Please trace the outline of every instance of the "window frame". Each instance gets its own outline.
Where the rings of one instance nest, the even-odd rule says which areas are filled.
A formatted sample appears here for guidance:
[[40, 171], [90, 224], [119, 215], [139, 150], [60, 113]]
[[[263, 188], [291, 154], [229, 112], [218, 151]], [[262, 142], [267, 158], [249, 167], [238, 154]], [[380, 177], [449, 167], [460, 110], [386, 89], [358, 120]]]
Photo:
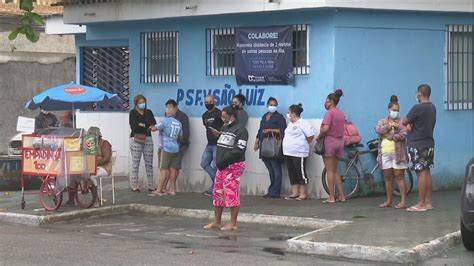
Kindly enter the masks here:
[[[154, 32], [142, 32], [140, 35], [140, 79], [141, 83], [179, 83], [179, 31], [156, 31]], [[151, 42], [155, 42], [159, 44], [149, 47]], [[160, 60], [164, 61], [170, 60], [172, 62], [160, 63]], [[170, 43], [168, 43], [168, 39], [171, 39]], [[160, 68], [164, 65], [164, 70]]]
[[[453, 35], [459, 33], [464, 33], [472, 38], [473, 29], [474, 25], [470, 24], [451, 24], [446, 26], [445, 51], [444, 61], [445, 67], [445, 85], [444, 98], [445, 110], [451, 111], [460, 110], [474, 110], [474, 88], [472, 72], [473, 72], [473, 44], [467, 38], [467, 46], [464, 45], [465, 41], [463, 37], [455, 42]], [[467, 71], [463, 70], [466, 63]], [[467, 72], [466, 76], [464, 76], [464, 72]], [[462, 41], [462, 45], [458, 44]], [[469, 86], [471, 87], [471, 91], [469, 90]], [[469, 59], [471, 64], [469, 66]]]

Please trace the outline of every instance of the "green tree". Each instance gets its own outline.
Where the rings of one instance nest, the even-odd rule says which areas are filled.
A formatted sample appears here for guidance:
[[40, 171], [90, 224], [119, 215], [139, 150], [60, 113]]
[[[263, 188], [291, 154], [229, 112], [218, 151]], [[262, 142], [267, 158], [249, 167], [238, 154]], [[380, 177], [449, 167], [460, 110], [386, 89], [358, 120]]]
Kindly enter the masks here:
[[[44, 26], [45, 23], [42, 17], [33, 11], [34, 6], [33, 5], [34, 0], [20, 0], [19, 6], [23, 13], [20, 19], [21, 25], [13, 30], [8, 36], [9, 40], [11, 41], [17, 38], [19, 34], [24, 34], [29, 41], [33, 42], [37, 42], [40, 36], [39, 32], [33, 26]], [[6, 3], [10, 3], [14, 0], [6, 0]]]

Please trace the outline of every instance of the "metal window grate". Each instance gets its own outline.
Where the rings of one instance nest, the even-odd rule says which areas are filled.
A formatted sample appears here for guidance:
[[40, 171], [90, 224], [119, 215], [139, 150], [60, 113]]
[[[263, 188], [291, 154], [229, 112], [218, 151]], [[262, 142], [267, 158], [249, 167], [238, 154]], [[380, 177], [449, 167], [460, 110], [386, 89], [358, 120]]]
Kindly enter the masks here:
[[[235, 64], [234, 60], [235, 44], [235, 28], [215, 28], [215, 29], [206, 29], [206, 75], [211, 76], [231, 76], [235, 75]], [[297, 75], [302, 75], [309, 74], [309, 26], [307, 25], [302, 24], [298, 25], [293, 25], [293, 73]]]
[[473, 25], [447, 25], [446, 66], [447, 64], [446, 73], [446, 97], [445, 106], [447, 110], [474, 110], [473, 103], [473, 94], [474, 94], [473, 79]]
[[82, 84], [99, 88], [111, 93], [117, 94], [122, 101], [122, 105], [127, 111], [129, 108], [129, 47], [119, 47], [97, 48], [83, 47], [81, 53], [82, 61], [81, 68], [81, 82]]
[[235, 28], [220, 28], [218, 29], [207, 29], [206, 33], [207, 47], [207, 54], [206, 58], [207, 62], [207, 75], [212, 76], [230, 76], [235, 75], [235, 64], [234, 60], [235, 42]]
[[176, 83], [179, 81], [178, 64], [178, 31], [170, 31], [168, 32], [155, 32], [141, 33], [141, 83]]

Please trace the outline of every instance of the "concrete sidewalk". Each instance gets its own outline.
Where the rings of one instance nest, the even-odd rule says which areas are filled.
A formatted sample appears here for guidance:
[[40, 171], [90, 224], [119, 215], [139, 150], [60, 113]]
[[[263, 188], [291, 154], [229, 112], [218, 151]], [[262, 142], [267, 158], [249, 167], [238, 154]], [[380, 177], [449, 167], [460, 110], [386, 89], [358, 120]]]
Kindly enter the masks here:
[[[299, 252], [324, 255], [346, 256], [340, 252], [345, 249], [337, 245], [334, 252], [329, 254], [319, 253], [318, 248], [308, 248], [308, 243], [331, 243], [344, 245], [352, 250], [356, 247], [359, 253], [363, 254], [359, 247], [370, 247], [369, 250], [379, 249], [377, 254], [387, 252], [397, 253], [410, 252], [417, 249], [421, 249], [420, 254], [448, 247], [456, 244], [458, 236], [451, 236], [447, 243], [433, 249], [424, 250], [419, 245], [445, 236], [459, 230], [459, 191], [434, 193], [434, 210], [425, 212], [415, 213], [389, 208], [382, 209], [377, 206], [385, 200], [383, 196], [375, 197], [350, 199], [347, 203], [323, 204], [321, 200], [311, 199], [304, 201], [290, 201], [282, 199], [264, 199], [263, 197], [247, 196], [242, 196], [241, 213], [270, 215], [291, 217], [318, 218], [332, 220], [351, 221], [349, 223], [314, 231], [294, 240], [301, 241], [300, 245], [290, 245], [289, 250]], [[146, 192], [135, 193], [128, 190], [122, 181], [116, 193], [116, 204], [142, 204], [148, 206], [164, 206], [180, 209], [203, 210], [212, 211], [212, 198], [198, 193], [179, 193], [175, 196], [149, 197]], [[39, 202], [38, 195], [27, 195], [25, 211], [20, 209], [20, 192], [11, 192], [7, 196], [4, 192], [0, 196], [0, 212], [36, 215], [50, 215], [51, 213], [37, 210], [41, 208]], [[407, 254], [408, 261], [393, 259], [384, 261], [399, 262], [405, 262], [420, 259], [412, 254]], [[69, 207], [61, 206], [58, 212], [65, 213], [78, 210], [78, 207]], [[110, 191], [104, 191], [104, 198], [108, 199], [104, 206], [111, 206], [111, 198]], [[412, 193], [409, 198], [410, 203], [416, 203], [416, 193]], [[353, 258], [373, 260], [363, 256]], [[428, 257], [436, 254], [424, 254]]]

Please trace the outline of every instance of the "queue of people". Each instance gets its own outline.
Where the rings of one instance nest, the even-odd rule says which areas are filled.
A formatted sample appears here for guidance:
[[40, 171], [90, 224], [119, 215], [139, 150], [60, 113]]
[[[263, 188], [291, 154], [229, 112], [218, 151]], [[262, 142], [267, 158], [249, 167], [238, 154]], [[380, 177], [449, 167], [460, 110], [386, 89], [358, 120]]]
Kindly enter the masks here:
[[[346, 201], [341, 177], [337, 172], [337, 165], [344, 153], [344, 136], [346, 119], [342, 110], [337, 107], [344, 92], [339, 89], [328, 95], [324, 103], [326, 112], [317, 136], [309, 122], [301, 117], [304, 107], [300, 104], [294, 104], [289, 107], [285, 118], [278, 110], [278, 100], [270, 96], [267, 102], [267, 111], [263, 114], [253, 147], [268, 170], [270, 184], [264, 198], [280, 198], [282, 193], [282, 163], [286, 162], [291, 188], [290, 194], [284, 199], [300, 201], [307, 199], [309, 179], [306, 170], [306, 163], [311, 150], [313, 140], [323, 141], [324, 149], [322, 156], [328, 179], [329, 195], [323, 202], [329, 204]], [[433, 165], [434, 147], [433, 132], [436, 119], [436, 109], [429, 99], [431, 91], [429, 85], [423, 84], [418, 87], [417, 98], [420, 102], [411, 109], [406, 118], [400, 118], [400, 105], [396, 96], [392, 96], [388, 105], [387, 115], [378, 121], [374, 129], [380, 139], [377, 161], [384, 173], [387, 195], [386, 201], [380, 204], [379, 208], [389, 208], [394, 204], [393, 187], [396, 179], [401, 195], [401, 201], [392, 207], [409, 211], [424, 211], [432, 209], [430, 169]], [[206, 132], [207, 143], [202, 154], [201, 166], [212, 181], [212, 186], [202, 194], [212, 195], [215, 214], [214, 221], [204, 228], [220, 228], [224, 230], [236, 230], [240, 202], [240, 178], [245, 169], [245, 154], [248, 138], [246, 127], [248, 120], [248, 115], [244, 108], [245, 98], [242, 94], [233, 97], [231, 106], [225, 107], [222, 111], [216, 107], [215, 100], [211, 94], [205, 97], [206, 110], [202, 115], [202, 122]], [[178, 107], [176, 101], [170, 99], [166, 103], [165, 119], [157, 124], [151, 110], [147, 109], [145, 96], [139, 95], [134, 98], [135, 107], [130, 113], [131, 138], [130, 143], [132, 162], [130, 174], [132, 191], [139, 192], [138, 181], [138, 167], [143, 154], [148, 180], [148, 188], [151, 196], [176, 195], [176, 182], [181, 166], [182, 157], [189, 145], [189, 119]], [[403, 177], [409, 161], [418, 176], [420, 193], [418, 204], [408, 208], [407, 195], [407, 188]], [[155, 131], [159, 131], [159, 150], [160, 182], [157, 188], [153, 188], [153, 141], [150, 133]], [[221, 217], [223, 208], [231, 208], [231, 222], [221, 228]]]

